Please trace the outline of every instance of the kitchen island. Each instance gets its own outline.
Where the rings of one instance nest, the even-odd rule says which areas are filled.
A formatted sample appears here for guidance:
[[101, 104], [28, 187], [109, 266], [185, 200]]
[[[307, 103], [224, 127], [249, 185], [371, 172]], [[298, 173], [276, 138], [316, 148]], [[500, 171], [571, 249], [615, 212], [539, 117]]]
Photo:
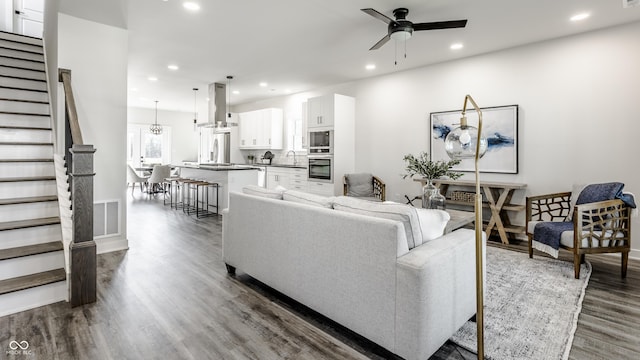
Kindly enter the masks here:
[[[254, 167], [247, 165], [176, 165], [180, 170], [180, 177], [205, 181], [219, 184], [219, 202], [220, 210], [228, 207], [229, 200], [229, 192], [234, 191], [241, 192], [243, 187], [249, 185], [258, 185], [258, 175], [260, 170]], [[209, 199], [215, 199], [211, 193], [209, 195]]]

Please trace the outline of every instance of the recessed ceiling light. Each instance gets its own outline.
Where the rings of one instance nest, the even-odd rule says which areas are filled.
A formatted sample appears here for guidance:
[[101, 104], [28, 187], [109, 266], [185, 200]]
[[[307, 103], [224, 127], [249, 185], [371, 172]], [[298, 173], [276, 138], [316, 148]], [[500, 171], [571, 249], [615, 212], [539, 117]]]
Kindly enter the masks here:
[[151, 76], [147, 78], [149, 79], [147, 80], [152, 81], [158, 81], [158, 78], [153, 76]]
[[285, 88], [284, 93], [289, 94], [293, 91], [290, 89], [286, 89]]
[[197, 3], [188, 1], [183, 3], [183, 7], [188, 10], [192, 11], [196, 11], [200, 10], [200, 5]]
[[367, 64], [365, 67], [366, 70], [372, 70], [376, 69], [376, 65], [374, 64]]
[[171, 64], [167, 66], [168, 69], [173, 70], [177, 70], [180, 68], [177, 65]]
[[571, 21], [576, 22], [574, 21], [579, 21], [587, 19], [591, 15], [588, 13], [579, 13], [581, 14], [577, 14], [571, 17], [570, 20]]
[[260, 85], [258, 86], [262, 87], [266, 87], [269, 85], [265, 82], [262, 82], [258, 84]]
[[464, 47], [463, 44], [459, 43], [455, 43], [450, 46], [451, 51], [452, 50], [458, 50], [463, 48]]
[[232, 94], [237, 95], [241, 93], [237, 90], [233, 90], [232, 93]]

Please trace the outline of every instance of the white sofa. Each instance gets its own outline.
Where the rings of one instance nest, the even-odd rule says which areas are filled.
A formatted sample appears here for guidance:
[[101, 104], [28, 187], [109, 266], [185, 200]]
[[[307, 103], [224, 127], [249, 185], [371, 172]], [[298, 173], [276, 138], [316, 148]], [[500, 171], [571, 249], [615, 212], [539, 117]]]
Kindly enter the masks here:
[[441, 347], [475, 312], [475, 259], [474, 231], [465, 229], [457, 230], [409, 250], [404, 228], [401, 222], [297, 203], [238, 193], [230, 193], [229, 208], [223, 212], [223, 258], [229, 272], [235, 275], [236, 268], [396, 354], [406, 359], [427, 359]]

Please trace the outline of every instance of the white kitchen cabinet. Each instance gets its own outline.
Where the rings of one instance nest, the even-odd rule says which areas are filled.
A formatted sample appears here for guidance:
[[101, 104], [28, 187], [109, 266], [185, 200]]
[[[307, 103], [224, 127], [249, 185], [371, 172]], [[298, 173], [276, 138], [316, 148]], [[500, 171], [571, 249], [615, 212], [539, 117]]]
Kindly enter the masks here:
[[325, 182], [315, 181], [307, 181], [307, 192], [319, 195], [326, 196], [334, 196], [334, 184]]
[[335, 121], [334, 110], [335, 110], [334, 103], [334, 95], [326, 95], [324, 96], [309, 98], [307, 101], [307, 128], [311, 129], [333, 127]]
[[239, 114], [239, 145], [240, 149], [267, 149], [278, 150], [283, 148], [283, 111], [280, 109], [271, 108], [246, 112]]
[[306, 191], [307, 183], [306, 169], [300, 168], [288, 168], [272, 166], [267, 167], [267, 183], [266, 187], [269, 189], [275, 189], [278, 185], [291, 190]]

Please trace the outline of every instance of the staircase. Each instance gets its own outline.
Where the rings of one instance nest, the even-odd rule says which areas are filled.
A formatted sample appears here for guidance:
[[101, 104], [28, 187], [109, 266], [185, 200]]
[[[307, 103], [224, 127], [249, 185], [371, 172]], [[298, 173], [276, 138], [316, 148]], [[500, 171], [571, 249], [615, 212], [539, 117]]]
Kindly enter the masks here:
[[68, 290], [58, 203], [53, 143], [42, 40], [0, 31], [0, 316], [60, 301], [67, 301]]

